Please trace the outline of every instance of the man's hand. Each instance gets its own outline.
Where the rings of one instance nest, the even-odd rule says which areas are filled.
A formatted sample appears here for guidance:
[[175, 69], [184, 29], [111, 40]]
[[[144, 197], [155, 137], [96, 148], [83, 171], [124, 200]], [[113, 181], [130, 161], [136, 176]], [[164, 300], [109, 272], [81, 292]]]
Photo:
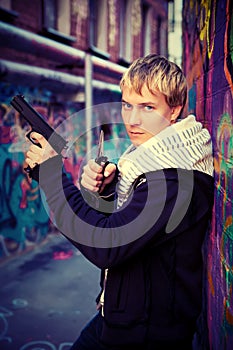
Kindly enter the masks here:
[[103, 173], [103, 167], [95, 162], [92, 158], [83, 168], [83, 172], [81, 178], [81, 185], [85, 188], [93, 192], [97, 192], [101, 193], [107, 184], [111, 183], [114, 178], [116, 170], [116, 165], [112, 163], [110, 163], [105, 167], [104, 174]]
[[38, 146], [34, 144], [31, 145], [28, 152], [26, 153], [26, 157], [25, 162], [29, 165], [31, 169], [35, 167], [38, 164], [40, 164], [50, 158], [58, 154], [54, 151], [54, 150], [49, 144], [47, 140], [40, 134], [35, 132], [33, 132], [32, 134], [31, 132], [31, 137], [39, 146]]

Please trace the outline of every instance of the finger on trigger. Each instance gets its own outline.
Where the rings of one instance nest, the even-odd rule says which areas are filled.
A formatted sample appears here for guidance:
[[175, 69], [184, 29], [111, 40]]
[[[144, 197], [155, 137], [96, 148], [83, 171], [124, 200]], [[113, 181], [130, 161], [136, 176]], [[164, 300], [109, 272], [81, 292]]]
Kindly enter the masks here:
[[32, 139], [41, 145], [42, 149], [43, 148], [46, 146], [47, 142], [45, 138], [40, 134], [36, 132], [32, 132], [30, 136], [31, 138]]

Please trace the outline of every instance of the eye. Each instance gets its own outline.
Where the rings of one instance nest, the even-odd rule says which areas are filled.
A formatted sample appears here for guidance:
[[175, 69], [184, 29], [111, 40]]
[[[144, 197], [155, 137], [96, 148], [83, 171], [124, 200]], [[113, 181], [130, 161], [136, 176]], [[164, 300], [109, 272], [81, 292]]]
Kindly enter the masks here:
[[144, 105], [144, 110], [148, 112], [152, 111], [153, 109], [154, 111], [154, 107], [149, 105], [145, 106]]
[[132, 105], [126, 102], [122, 102], [122, 108], [124, 108], [126, 110], [131, 110], [132, 109]]

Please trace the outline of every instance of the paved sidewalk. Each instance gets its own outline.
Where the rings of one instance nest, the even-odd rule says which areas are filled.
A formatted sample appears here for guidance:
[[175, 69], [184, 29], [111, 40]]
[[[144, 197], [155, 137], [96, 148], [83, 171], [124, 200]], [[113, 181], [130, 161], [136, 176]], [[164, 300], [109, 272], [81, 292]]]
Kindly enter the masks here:
[[78, 336], [80, 331], [86, 323], [96, 313], [95, 298], [99, 291], [99, 270], [87, 260], [60, 234], [52, 234], [47, 242], [37, 247], [32, 251], [11, 260], [0, 265], [0, 350], [68, 350]]

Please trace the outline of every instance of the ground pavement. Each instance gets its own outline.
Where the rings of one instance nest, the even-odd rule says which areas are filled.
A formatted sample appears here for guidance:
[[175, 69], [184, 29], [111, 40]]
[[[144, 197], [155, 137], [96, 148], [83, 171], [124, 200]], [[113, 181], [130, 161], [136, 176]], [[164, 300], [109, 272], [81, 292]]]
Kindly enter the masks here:
[[96, 312], [95, 298], [99, 290], [99, 270], [82, 256], [79, 251], [75, 248], [60, 234], [52, 234], [48, 240], [31, 251], [0, 264], [0, 350], [68, 350], [85, 324]]

